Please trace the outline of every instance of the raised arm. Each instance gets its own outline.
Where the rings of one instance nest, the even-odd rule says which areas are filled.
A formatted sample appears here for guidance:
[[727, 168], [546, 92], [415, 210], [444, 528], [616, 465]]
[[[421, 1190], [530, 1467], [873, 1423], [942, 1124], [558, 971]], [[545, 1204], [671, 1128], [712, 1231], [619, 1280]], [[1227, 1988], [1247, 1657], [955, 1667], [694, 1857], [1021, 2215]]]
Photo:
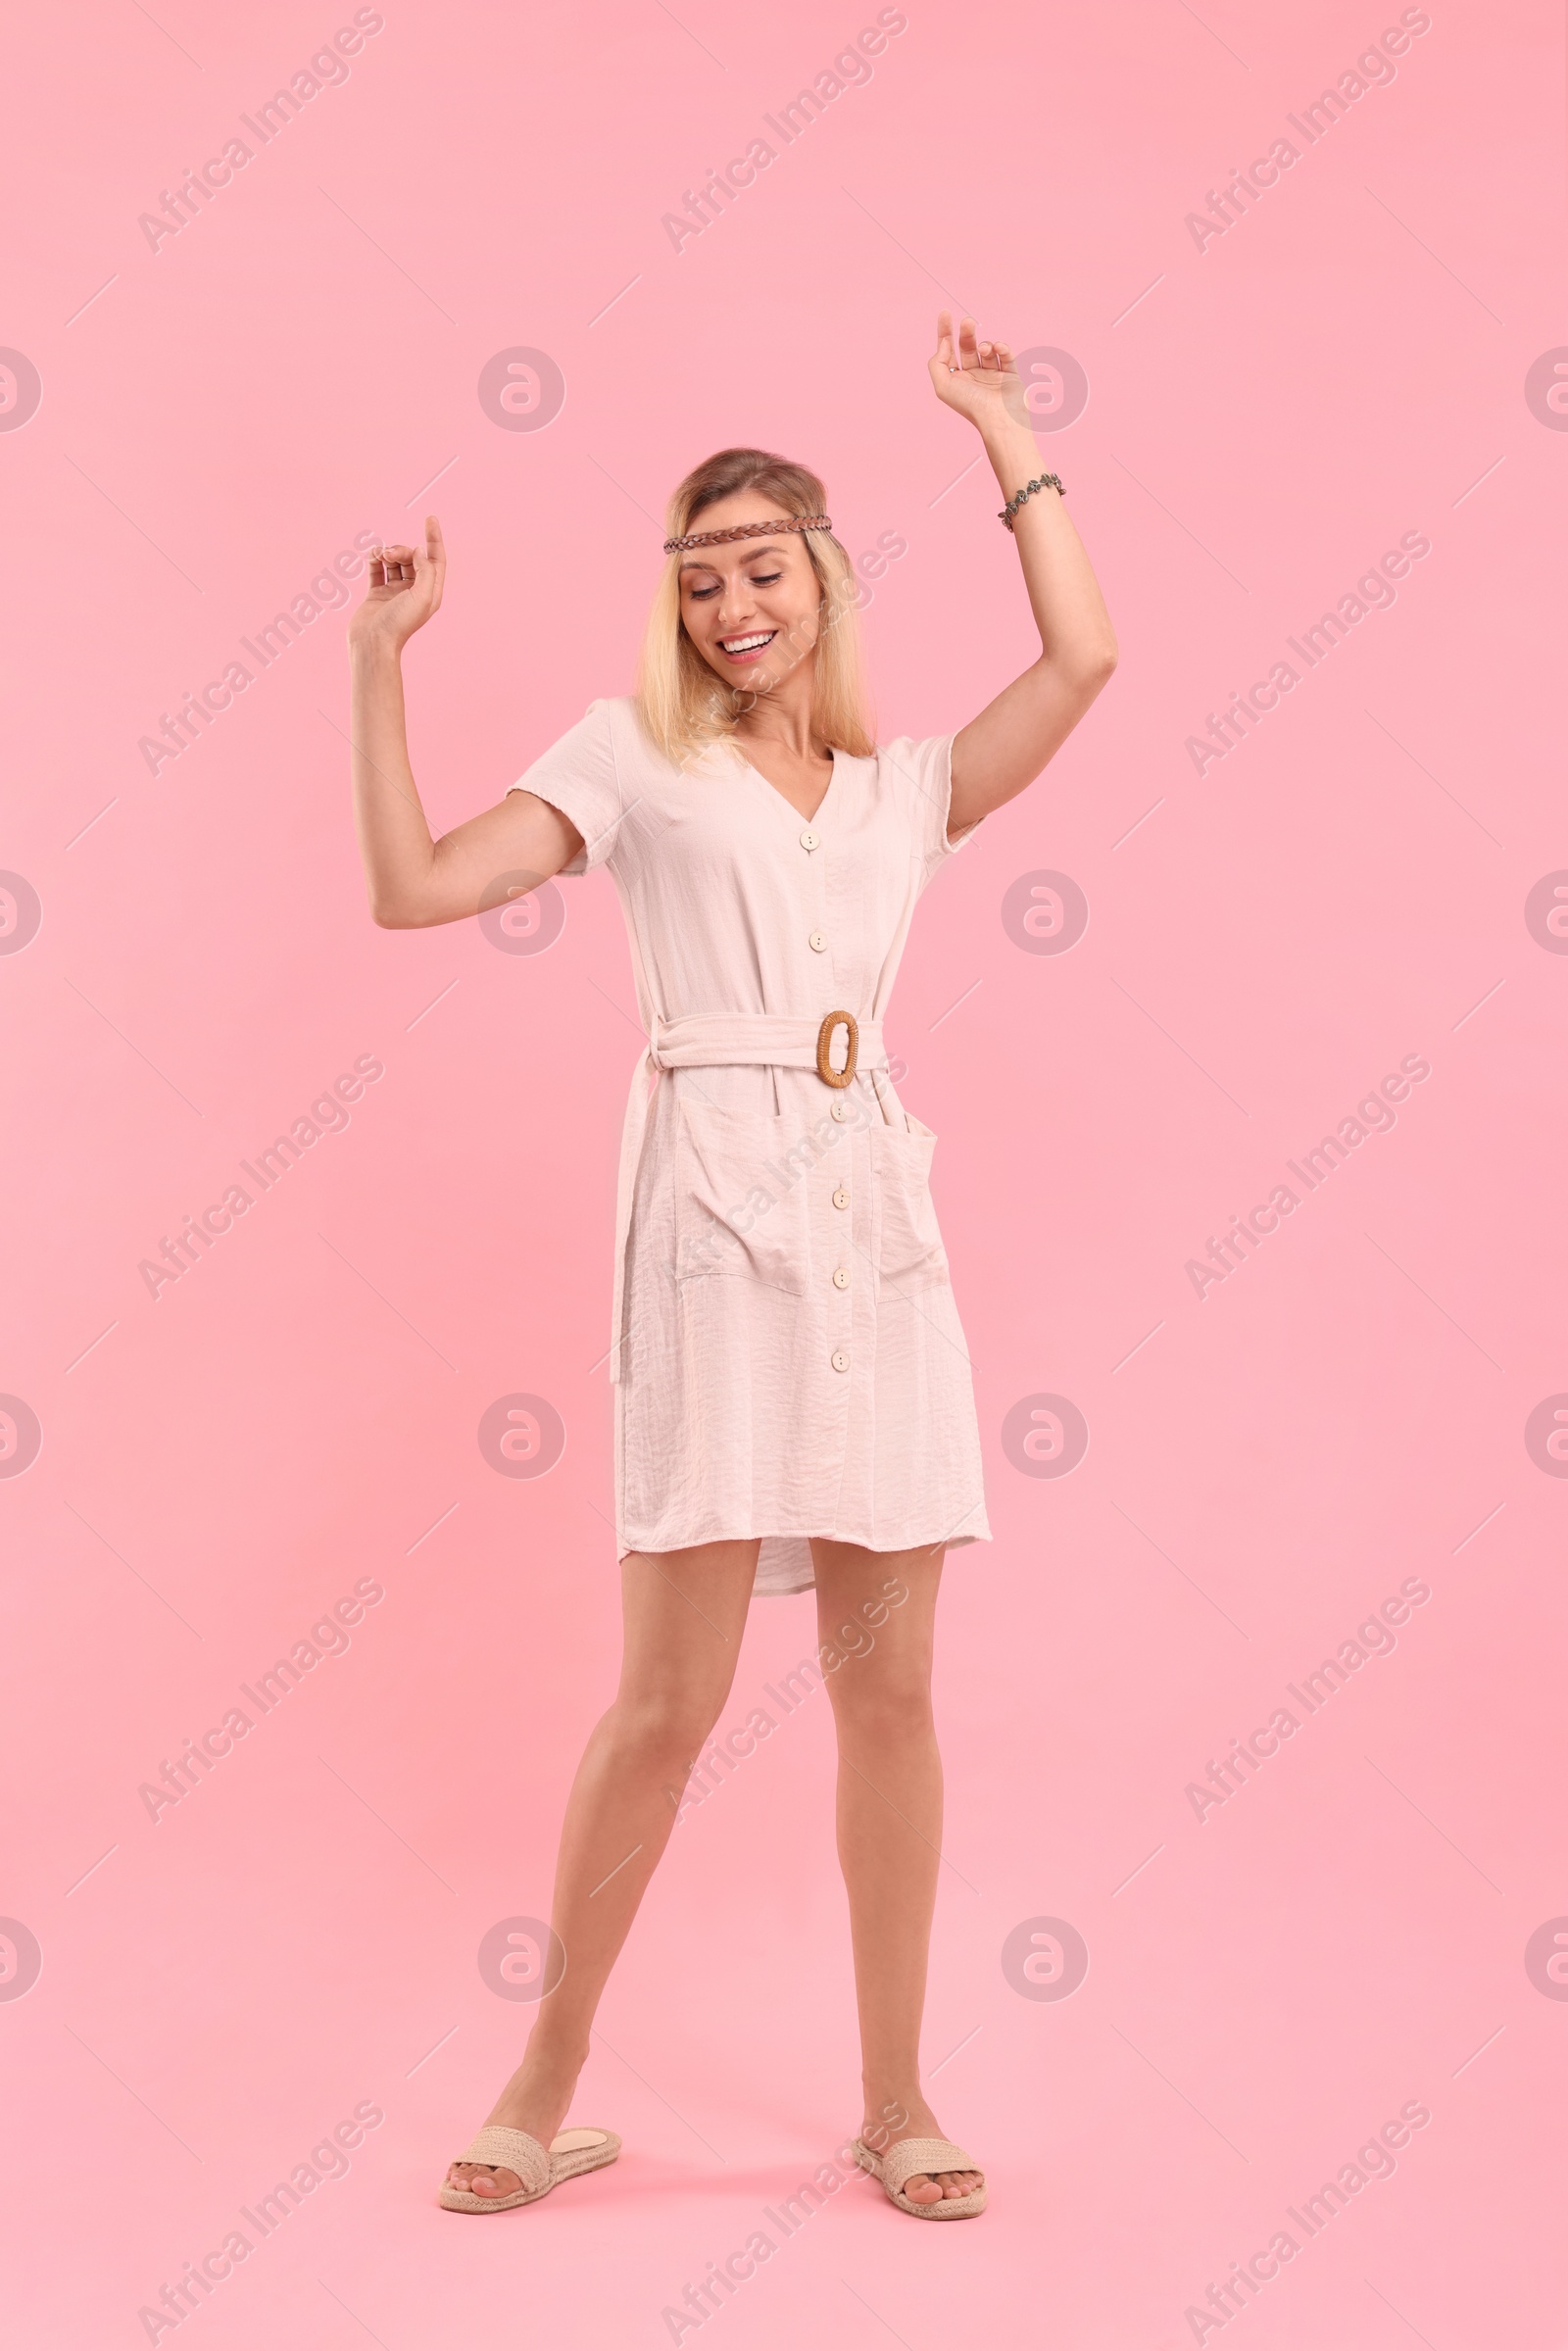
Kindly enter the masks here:
[[[1115, 637], [1094, 571], [1059, 493], [1049, 487], [1031, 494], [1014, 515], [1013, 536], [1042, 648], [1040, 658], [956, 734], [953, 750], [950, 839], [1023, 791], [1052, 759], [1109, 677], [1118, 658]], [[938, 349], [928, 365], [937, 395], [978, 429], [1005, 503], [1051, 466], [1039, 455], [1011, 351], [1004, 344], [977, 341], [973, 320], [962, 319], [956, 338], [950, 313], [938, 318]]]
[[392, 545], [370, 553], [368, 593], [350, 620], [352, 779], [357, 828], [373, 920], [384, 927], [424, 927], [472, 915], [493, 902], [492, 887], [502, 873], [524, 873], [537, 884], [560, 870], [583, 847], [580, 835], [562, 813], [529, 792], [512, 792], [498, 805], [433, 841], [421, 805], [408, 754], [401, 659], [407, 641], [439, 608], [444, 584], [445, 553], [438, 519], [427, 516], [425, 549]]

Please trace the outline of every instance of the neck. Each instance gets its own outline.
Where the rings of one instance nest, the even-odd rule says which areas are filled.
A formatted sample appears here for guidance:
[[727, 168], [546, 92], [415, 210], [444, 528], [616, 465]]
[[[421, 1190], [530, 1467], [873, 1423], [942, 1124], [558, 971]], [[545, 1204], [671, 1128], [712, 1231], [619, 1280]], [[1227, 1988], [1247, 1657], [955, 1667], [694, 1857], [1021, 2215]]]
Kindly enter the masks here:
[[815, 661], [808, 660], [801, 661], [738, 718], [735, 731], [743, 739], [770, 743], [800, 759], [821, 756], [821, 747], [811, 723]]

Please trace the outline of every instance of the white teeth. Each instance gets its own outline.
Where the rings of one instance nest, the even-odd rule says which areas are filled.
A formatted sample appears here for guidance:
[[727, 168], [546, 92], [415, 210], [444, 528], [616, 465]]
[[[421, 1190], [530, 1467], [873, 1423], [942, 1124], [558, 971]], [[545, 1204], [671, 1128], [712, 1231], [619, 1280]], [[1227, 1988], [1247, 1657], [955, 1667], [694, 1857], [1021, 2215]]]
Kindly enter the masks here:
[[729, 653], [735, 653], [754, 649], [766, 644], [775, 632], [768, 631], [747, 637], [731, 640], [720, 640], [722, 649]]

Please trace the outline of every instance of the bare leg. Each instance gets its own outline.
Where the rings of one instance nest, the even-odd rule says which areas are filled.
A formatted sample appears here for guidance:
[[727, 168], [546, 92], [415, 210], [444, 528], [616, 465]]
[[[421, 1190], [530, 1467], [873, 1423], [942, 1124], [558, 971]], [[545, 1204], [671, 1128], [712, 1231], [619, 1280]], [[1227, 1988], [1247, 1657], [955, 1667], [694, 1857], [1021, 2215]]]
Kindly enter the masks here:
[[[624, 1641], [621, 1680], [614, 1701], [592, 1733], [568, 1797], [559, 1853], [551, 1922], [567, 1957], [564, 1976], [541, 2002], [522, 2061], [486, 2120], [525, 2131], [547, 2147], [562, 2127], [589, 2043], [590, 2028], [603, 1989], [674, 1822], [675, 1801], [730, 1690], [751, 1594], [760, 1543], [749, 1539], [656, 1555], [628, 1554], [622, 1563]], [[448, 2180], [482, 2195], [511, 2193], [521, 2183], [506, 2169], [454, 2163]]]
[[[862, 2055], [864, 2140], [876, 2153], [904, 2138], [945, 2136], [920, 2089], [918, 2051], [942, 1831], [943, 1778], [932, 1714], [930, 1687], [935, 1610], [943, 1548], [885, 1554], [819, 1541], [812, 1543], [822, 1657], [838, 1737], [837, 1846], [849, 1899]], [[979, 2183], [979, 2174], [912, 2175], [905, 2191], [916, 2203], [965, 2195]]]

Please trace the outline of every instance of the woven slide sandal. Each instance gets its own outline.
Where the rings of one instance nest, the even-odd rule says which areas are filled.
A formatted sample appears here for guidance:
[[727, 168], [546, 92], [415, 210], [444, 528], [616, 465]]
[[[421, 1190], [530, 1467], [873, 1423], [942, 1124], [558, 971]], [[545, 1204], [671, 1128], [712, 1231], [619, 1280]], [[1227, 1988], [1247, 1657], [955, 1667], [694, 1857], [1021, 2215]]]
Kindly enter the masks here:
[[966, 2218], [979, 2214], [986, 2208], [987, 2194], [983, 2174], [980, 2186], [964, 2196], [923, 2203], [911, 2200], [905, 2192], [905, 2182], [914, 2175], [932, 2176], [945, 2172], [980, 2172], [981, 2167], [954, 2142], [938, 2138], [909, 2138], [895, 2143], [879, 2158], [859, 2138], [853, 2141], [853, 2151], [858, 2164], [880, 2181], [886, 2194], [900, 2209], [917, 2217], [938, 2220]]
[[528, 2133], [508, 2127], [489, 2125], [482, 2128], [458, 2162], [486, 2165], [511, 2171], [523, 2182], [520, 2188], [504, 2196], [481, 2196], [444, 2180], [439, 2192], [439, 2203], [448, 2210], [475, 2213], [501, 2212], [540, 2198], [564, 2180], [614, 2162], [623, 2142], [614, 2132], [595, 2128], [570, 2128], [558, 2134], [547, 2149]]

